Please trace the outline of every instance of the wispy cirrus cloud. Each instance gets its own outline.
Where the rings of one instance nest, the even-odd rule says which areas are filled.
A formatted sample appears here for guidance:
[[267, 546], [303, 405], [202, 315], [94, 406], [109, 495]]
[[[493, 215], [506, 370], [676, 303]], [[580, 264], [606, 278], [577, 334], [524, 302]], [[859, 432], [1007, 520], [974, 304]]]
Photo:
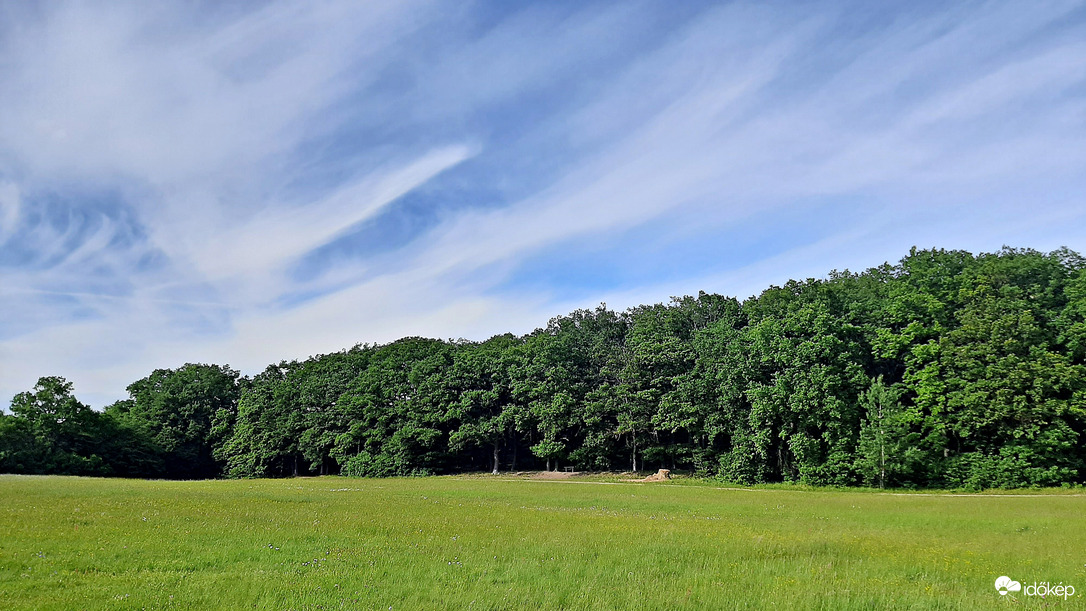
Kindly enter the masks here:
[[97, 405], [122, 395], [124, 385], [158, 367], [198, 361], [228, 362], [252, 372], [267, 363], [407, 335], [480, 338], [499, 331], [526, 331], [555, 314], [604, 301], [620, 307], [702, 289], [746, 296], [773, 282], [896, 259], [911, 245], [993, 249], [1003, 244], [1082, 247], [1086, 154], [1086, 10], [1082, 2], [874, 5], [860, 3], [781, 5], [734, 3], [445, 4], [424, 2], [219, 5], [71, 3], [4, 10], [0, 31], [0, 89], [17, 93], [0, 97], [0, 298], [10, 314], [0, 326], [0, 390], [6, 396], [30, 387], [37, 375], [66, 374]]

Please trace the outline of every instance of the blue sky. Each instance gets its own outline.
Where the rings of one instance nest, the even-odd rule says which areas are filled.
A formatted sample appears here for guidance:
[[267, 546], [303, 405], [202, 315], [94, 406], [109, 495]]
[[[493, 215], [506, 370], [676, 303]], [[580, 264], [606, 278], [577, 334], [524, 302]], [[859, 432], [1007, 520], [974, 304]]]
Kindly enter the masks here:
[[254, 373], [269, 363], [412, 335], [479, 339], [504, 331], [527, 332], [559, 314], [605, 302], [616, 309], [704, 290], [746, 298], [775, 283], [898, 260], [911, 246], [993, 251], [1004, 245], [1086, 251], [1086, 4], [1079, 2], [846, 3], [842, 2], [372, 2], [273, 3], [113, 2], [4, 3], [0, 13], [0, 404], [44, 375], [67, 376], [82, 399], [98, 407], [125, 395], [124, 387], [159, 367], [211, 361]]

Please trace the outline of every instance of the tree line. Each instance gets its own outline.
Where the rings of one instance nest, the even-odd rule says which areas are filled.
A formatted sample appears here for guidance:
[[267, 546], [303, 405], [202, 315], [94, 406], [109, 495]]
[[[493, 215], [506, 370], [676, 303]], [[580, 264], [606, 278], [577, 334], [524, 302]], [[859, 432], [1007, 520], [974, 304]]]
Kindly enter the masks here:
[[12, 400], [9, 414], [0, 416], [0, 471], [183, 478], [268, 477], [314, 474], [385, 476], [528, 469], [633, 470], [669, 468], [739, 483], [796, 482], [814, 485], [971, 488], [1082, 484], [1086, 468], [1086, 259], [1065, 248], [1048, 253], [1010, 248], [986, 254], [915, 248], [897, 264], [774, 286], [745, 301], [706, 292], [618, 312], [605, 307], [571, 312], [524, 336], [502, 335], [480, 342], [411, 338], [271, 365], [251, 378], [227, 366], [196, 364], [157, 370], [127, 387], [129, 397], [97, 413], [78, 401], [64, 378], [48, 377]]

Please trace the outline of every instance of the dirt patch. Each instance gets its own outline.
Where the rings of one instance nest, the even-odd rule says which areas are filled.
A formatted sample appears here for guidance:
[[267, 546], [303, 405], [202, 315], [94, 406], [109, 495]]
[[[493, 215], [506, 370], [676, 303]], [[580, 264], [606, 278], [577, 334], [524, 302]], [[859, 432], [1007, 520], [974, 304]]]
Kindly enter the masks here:
[[570, 478], [580, 474], [579, 472], [567, 471], [541, 471], [530, 477], [533, 479], [558, 480], [570, 479]]
[[670, 469], [659, 469], [657, 473], [638, 481], [649, 482], [657, 482], [666, 481], [670, 479]]

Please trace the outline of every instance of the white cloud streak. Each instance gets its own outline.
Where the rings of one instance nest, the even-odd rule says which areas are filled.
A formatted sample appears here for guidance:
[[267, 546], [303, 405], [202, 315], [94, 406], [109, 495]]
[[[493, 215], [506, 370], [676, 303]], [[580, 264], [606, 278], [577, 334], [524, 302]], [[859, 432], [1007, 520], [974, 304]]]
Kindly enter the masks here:
[[[390, 203], [471, 156], [470, 149], [462, 145], [433, 150], [403, 167], [372, 175], [340, 189], [323, 199], [300, 207], [278, 207], [263, 211], [252, 220], [239, 226], [228, 225], [223, 231], [198, 237], [194, 243], [184, 246], [203, 278], [209, 281], [229, 280], [236, 281], [241, 277], [263, 274], [271, 270], [281, 270], [288, 263], [330, 241], [351, 227], [373, 216]], [[170, 238], [160, 235], [160, 242], [165, 243]], [[275, 278], [282, 284], [283, 278]], [[276, 287], [268, 287], [274, 293]]]

